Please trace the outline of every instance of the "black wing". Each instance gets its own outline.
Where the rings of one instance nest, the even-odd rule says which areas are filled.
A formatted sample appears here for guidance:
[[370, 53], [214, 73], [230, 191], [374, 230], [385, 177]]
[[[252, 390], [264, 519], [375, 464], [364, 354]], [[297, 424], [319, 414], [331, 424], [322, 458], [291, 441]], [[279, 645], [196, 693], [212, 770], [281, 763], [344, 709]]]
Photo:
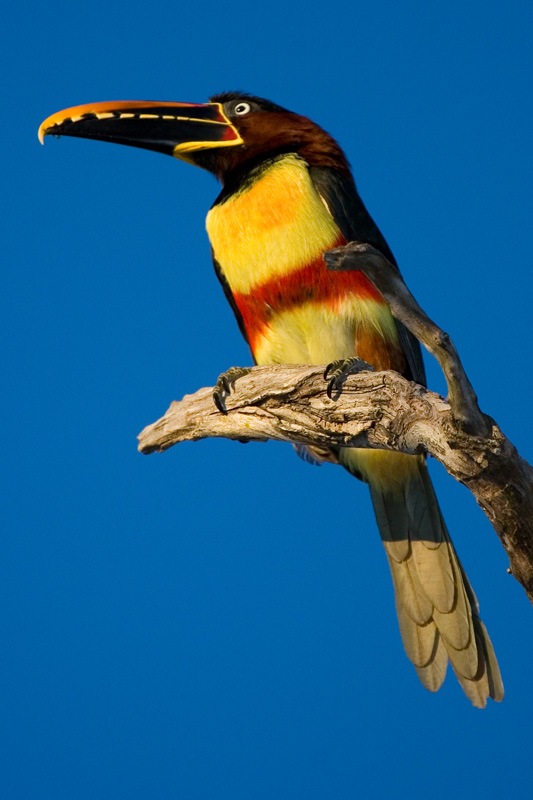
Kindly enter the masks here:
[[214, 255], [213, 250], [211, 252], [213, 263], [216, 275], [223, 289], [225, 296], [233, 311], [240, 330], [247, 344], [249, 344], [242, 317], [237, 307], [229, 285], [223, 273], [220, 265]]
[[[325, 167], [310, 167], [309, 171], [314, 186], [326, 203], [329, 210], [347, 241], [357, 241], [370, 244], [378, 250], [398, 269], [396, 261], [383, 236], [367, 210], [357, 191], [352, 177], [331, 168]], [[401, 322], [395, 320], [400, 341], [407, 360], [409, 370], [406, 377], [426, 386], [426, 376], [419, 342], [405, 327]]]

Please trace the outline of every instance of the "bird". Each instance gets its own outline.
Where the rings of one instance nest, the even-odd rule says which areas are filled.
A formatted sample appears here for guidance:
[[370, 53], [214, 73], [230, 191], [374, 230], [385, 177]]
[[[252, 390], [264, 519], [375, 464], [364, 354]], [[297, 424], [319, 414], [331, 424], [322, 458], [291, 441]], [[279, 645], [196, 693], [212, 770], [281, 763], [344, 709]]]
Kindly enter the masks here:
[[[221, 182], [221, 190], [207, 214], [206, 224], [216, 274], [257, 365], [288, 364], [328, 365], [325, 371], [329, 394], [340, 386], [358, 358], [379, 370], [394, 370], [421, 385], [427, 384], [420, 346], [412, 334], [394, 317], [377, 289], [360, 270], [332, 271], [326, 266], [323, 253], [352, 241], [368, 243], [388, 259], [390, 269], [399, 270], [395, 258], [360, 197], [347, 158], [336, 140], [316, 123], [273, 102], [244, 92], [223, 92], [200, 104], [169, 101], [112, 101], [75, 106], [49, 116], [38, 129], [41, 143], [46, 135], [80, 137], [134, 146], [166, 154], [210, 172]], [[504, 693], [500, 671], [489, 635], [480, 617], [478, 601], [456, 553], [434, 491], [424, 456], [379, 449], [301, 447], [297, 451], [312, 463], [334, 462], [368, 485], [379, 531], [390, 569], [402, 643], [423, 685], [434, 693], [442, 686], [449, 662], [465, 694], [476, 707], [485, 708], [488, 698], [501, 701]], [[213, 397], [220, 410], [225, 413], [225, 399], [244, 370], [235, 368], [220, 376]]]

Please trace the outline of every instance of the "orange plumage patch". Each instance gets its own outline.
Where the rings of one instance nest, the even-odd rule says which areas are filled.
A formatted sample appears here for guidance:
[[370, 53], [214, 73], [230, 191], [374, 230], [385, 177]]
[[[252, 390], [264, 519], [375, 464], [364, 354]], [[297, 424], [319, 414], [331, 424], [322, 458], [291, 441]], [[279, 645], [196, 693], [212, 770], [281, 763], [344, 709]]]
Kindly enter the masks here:
[[[278, 276], [257, 286], [249, 294], [234, 292], [234, 299], [241, 316], [253, 351], [255, 341], [268, 325], [273, 315], [306, 303], [326, 304], [333, 311], [338, 303], [350, 295], [362, 300], [370, 299], [383, 303], [381, 295], [361, 271], [329, 271], [321, 255], [310, 264], [282, 276]], [[332, 247], [341, 246], [346, 241], [341, 237]]]
[[370, 325], [366, 324], [359, 324], [356, 329], [355, 340], [355, 351], [358, 357], [371, 364], [378, 370], [384, 370], [393, 369], [401, 373], [405, 371], [406, 363], [404, 354], [398, 343], [385, 338]]

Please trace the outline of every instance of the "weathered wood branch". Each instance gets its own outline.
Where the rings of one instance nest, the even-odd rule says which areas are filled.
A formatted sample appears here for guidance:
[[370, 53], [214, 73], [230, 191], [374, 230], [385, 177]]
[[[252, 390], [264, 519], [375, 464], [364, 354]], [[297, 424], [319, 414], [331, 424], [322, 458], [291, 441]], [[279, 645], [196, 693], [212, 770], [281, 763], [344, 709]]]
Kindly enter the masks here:
[[455, 418], [466, 429], [473, 433], [483, 433], [488, 431], [485, 419], [479, 408], [477, 398], [449, 335], [440, 328], [426, 315], [409, 290], [401, 275], [379, 251], [367, 243], [352, 242], [343, 247], [325, 253], [325, 259], [329, 269], [342, 271], [362, 270], [378, 289], [386, 301], [394, 317], [403, 323], [438, 361], [446, 378], [449, 399]]
[[211, 388], [205, 388], [172, 404], [163, 417], [143, 430], [139, 437], [139, 448], [142, 453], [160, 452], [179, 442], [215, 437], [264, 441], [270, 439], [324, 446], [378, 447], [411, 453], [428, 452], [443, 464], [449, 474], [469, 488], [493, 525], [508, 554], [512, 573], [520, 581], [533, 603], [533, 470], [519, 455], [514, 447], [491, 419], [485, 418], [489, 431], [484, 437], [465, 432], [454, 417], [450, 404], [438, 395], [406, 380], [395, 372], [364, 372], [348, 377], [339, 398], [331, 400], [327, 397], [322, 367], [256, 367], [246, 376], [238, 380], [227, 403], [228, 413], [223, 415], [214, 405]]
[[327, 255], [329, 268], [362, 269], [383, 294], [393, 313], [437, 358], [447, 379], [449, 394], [448, 401], [394, 372], [361, 372], [348, 378], [339, 397], [327, 397], [323, 366], [256, 367], [238, 380], [226, 402], [227, 414], [221, 413], [214, 405], [212, 388], [205, 388], [172, 404], [163, 417], [143, 430], [139, 437], [139, 450], [144, 453], [160, 452], [179, 442], [211, 437], [263, 441], [271, 439], [329, 447], [341, 446], [384, 448], [413, 454], [427, 452], [441, 462], [449, 474], [470, 490], [494, 527], [509, 557], [511, 571], [533, 603], [533, 469], [521, 457], [493, 420], [481, 412], [474, 392], [449, 337], [424, 314], [397, 273], [381, 254], [366, 245], [353, 243]]

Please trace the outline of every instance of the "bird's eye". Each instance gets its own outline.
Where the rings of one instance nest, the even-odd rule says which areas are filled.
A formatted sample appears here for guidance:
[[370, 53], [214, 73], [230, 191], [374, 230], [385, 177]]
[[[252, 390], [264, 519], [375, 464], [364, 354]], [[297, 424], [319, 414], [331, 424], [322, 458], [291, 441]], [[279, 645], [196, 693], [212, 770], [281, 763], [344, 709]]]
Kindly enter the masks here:
[[248, 103], [242, 102], [236, 105], [234, 109], [235, 114], [240, 115], [244, 115], [248, 113], [251, 109], [250, 105]]

